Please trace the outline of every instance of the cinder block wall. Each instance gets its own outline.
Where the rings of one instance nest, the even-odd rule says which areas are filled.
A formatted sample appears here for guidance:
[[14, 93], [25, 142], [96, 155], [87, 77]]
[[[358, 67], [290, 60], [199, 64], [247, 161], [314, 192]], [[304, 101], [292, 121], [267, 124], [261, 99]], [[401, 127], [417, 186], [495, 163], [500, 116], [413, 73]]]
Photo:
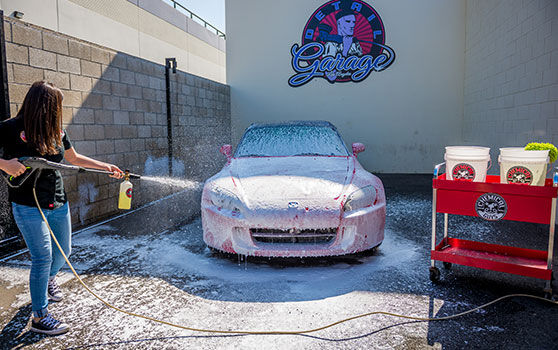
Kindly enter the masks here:
[[[15, 116], [31, 83], [38, 80], [49, 80], [64, 91], [63, 109], [64, 123], [75, 148], [79, 153], [112, 163], [141, 174], [148, 170], [153, 175], [166, 175], [167, 151], [167, 125], [164, 65], [157, 64], [16, 20], [4, 17], [11, 115]], [[230, 94], [228, 86], [189, 74], [178, 71], [171, 75], [171, 99], [173, 122], [174, 153], [182, 171], [179, 175], [185, 178], [201, 181], [217, 172], [225, 161], [218, 151], [221, 144], [230, 143]], [[72, 210], [72, 219], [75, 226], [86, 225], [116, 213], [119, 182], [102, 175], [82, 174], [65, 175], [65, 184]], [[163, 197], [180, 189], [143, 181], [135, 182], [134, 207]]]
[[558, 0], [510, 0], [504, 1], [468, 0], [467, 6], [466, 49], [465, 64], [463, 138], [466, 143], [484, 145], [492, 147], [492, 159], [496, 160], [499, 153], [498, 147], [522, 146], [531, 141], [543, 141], [558, 144]]

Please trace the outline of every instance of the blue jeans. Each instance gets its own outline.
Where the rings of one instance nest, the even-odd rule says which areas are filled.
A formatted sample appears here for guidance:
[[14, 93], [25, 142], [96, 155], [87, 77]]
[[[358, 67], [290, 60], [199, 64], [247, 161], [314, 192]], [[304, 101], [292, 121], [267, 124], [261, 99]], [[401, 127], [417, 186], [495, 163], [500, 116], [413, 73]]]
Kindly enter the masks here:
[[[60, 269], [65, 263], [65, 261], [56, 244], [52, 241], [49, 231], [40, 214], [38, 208], [12, 203], [12, 207], [15, 221], [25, 240], [31, 256], [30, 287], [33, 315], [36, 317], [42, 317], [48, 315], [48, 302], [47, 289], [49, 277], [55, 276]], [[43, 209], [46, 218], [57, 240], [67, 256], [69, 256], [71, 249], [71, 219], [68, 202], [63, 206], [54, 210]]]

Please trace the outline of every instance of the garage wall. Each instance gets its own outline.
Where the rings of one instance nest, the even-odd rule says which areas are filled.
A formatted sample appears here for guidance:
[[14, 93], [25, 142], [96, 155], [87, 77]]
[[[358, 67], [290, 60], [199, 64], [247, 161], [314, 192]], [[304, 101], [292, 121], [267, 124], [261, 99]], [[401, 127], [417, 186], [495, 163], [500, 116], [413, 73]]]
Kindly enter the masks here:
[[551, 142], [558, 145], [558, 0], [516, 0], [500, 1], [468, 0], [467, 5], [466, 73], [465, 80], [463, 139], [467, 143], [491, 146], [493, 160], [497, 159], [500, 147], [521, 146], [533, 141]]
[[305, 85], [295, 88], [289, 86], [287, 80], [295, 73], [291, 67], [291, 46], [301, 41], [304, 26], [315, 10], [328, 1], [322, 0], [256, 0], [226, 1], [227, 23], [227, 81], [231, 88], [231, 114], [233, 129], [232, 141], [237, 143], [243, 131], [250, 123], [286, 120], [329, 120], [337, 126], [349, 147], [352, 142], [363, 142], [368, 149], [358, 157], [368, 170], [377, 172], [419, 173], [430, 172], [434, 164], [442, 161], [444, 145], [460, 143], [462, 136], [465, 24], [466, 0], [427, 0], [423, 1], [403, 0], [377, 0], [368, 2], [379, 14], [385, 26], [387, 44], [395, 50], [396, 60], [386, 71], [373, 73], [361, 83], [329, 83], [322, 79], [316, 79]]
[[23, 21], [62, 33], [160, 64], [165, 62], [165, 57], [176, 57], [180, 70], [223, 83], [225, 82], [225, 40], [160, 0], [0, 0], [0, 7], [6, 16], [12, 16], [14, 10], [24, 13]]

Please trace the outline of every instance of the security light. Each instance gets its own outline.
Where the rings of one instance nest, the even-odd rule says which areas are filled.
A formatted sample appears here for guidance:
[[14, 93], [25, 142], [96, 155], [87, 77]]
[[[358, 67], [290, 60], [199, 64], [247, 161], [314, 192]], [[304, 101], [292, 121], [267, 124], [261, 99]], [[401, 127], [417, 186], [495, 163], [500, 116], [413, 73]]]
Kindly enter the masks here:
[[24, 13], [19, 11], [14, 11], [13, 14], [14, 17], [18, 19], [22, 19], [24, 15]]

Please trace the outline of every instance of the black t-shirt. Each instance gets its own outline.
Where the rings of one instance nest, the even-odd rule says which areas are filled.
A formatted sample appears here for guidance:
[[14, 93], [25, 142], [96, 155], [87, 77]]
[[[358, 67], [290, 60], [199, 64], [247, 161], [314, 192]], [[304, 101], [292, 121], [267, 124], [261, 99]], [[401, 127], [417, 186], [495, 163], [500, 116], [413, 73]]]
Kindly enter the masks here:
[[[50, 161], [60, 163], [64, 158], [64, 152], [72, 147], [71, 143], [64, 129], [62, 132], [62, 147], [57, 147], [58, 154], [52, 155], [42, 155], [35, 149], [31, 147], [26, 143], [25, 138], [23, 118], [17, 117], [1, 122], [0, 123], [0, 149], [3, 149], [3, 153], [2, 158], [7, 160], [15, 158], [26, 157], [40, 157]], [[44, 169], [37, 180], [36, 191], [40, 206], [45, 209], [55, 209], [64, 205], [68, 201], [64, 188], [62, 176], [58, 170], [54, 170]], [[32, 206], [36, 206], [32, 191], [33, 186], [36, 174], [34, 174], [18, 188], [9, 188], [9, 201], [23, 205]]]

